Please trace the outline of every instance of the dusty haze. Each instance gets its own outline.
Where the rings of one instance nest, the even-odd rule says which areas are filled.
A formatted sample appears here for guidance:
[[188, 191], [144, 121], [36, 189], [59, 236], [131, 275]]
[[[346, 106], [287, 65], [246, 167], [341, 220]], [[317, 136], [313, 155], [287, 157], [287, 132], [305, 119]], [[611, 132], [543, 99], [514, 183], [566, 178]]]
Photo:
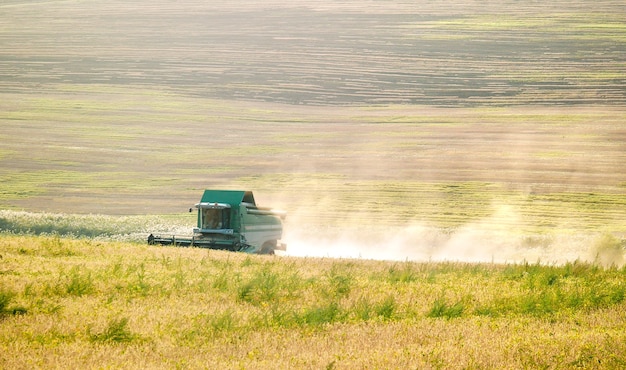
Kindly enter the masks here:
[[290, 215], [283, 241], [289, 246], [286, 255], [308, 257], [349, 258], [421, 262], [440, 261], [497, 263], [523, 263], [561, 264], [577, 261], [620, 266], [624, 264], [623, 253], [607, 255], [598, 250], [599, 235], [588, 233], [569, 234], [557, 233], [546, 235], [525, 235], [515, 232], [515, 221], [517, 216], [511, 207], [500, 206], [491, 218], [466, 224], [453, 230], [446, 230], [416, 222], [411, 222], [404, 226], [377, 227], [372, 225], [351, 225], [347, 219], [345, 228], [335, 227], [309, 229], [303, 226], [296, 216]]

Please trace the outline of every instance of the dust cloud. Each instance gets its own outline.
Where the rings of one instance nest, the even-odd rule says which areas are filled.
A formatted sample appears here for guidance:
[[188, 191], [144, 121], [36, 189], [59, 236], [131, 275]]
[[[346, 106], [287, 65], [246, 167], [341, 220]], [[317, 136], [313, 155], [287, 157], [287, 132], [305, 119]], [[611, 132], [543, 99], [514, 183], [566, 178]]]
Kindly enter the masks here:
[[576, 261], [598, 263], [607, 266], [615, 265], [619, 267], [624, 265], [623, 249], [616, 252], [614, 248], [609, 254], [603, 253], [602, 246], [598, 247], [599, 234], [595, 234], [554, 232], [548, 235], [530, 235], [519, 232], [519, 216], [512, 207], [502, 205], [495, 207], [493, 215], [485, 219], [450, 230], [433, 227], [418, 221], [414, 221], [402, 226], [388, 227], [359, 224], [346, 219], [342, 227], [308, 227], [298, 215], [290, 215], [286, 224], [283, 240], [287, 245], [286, 255], [305, 257], [349, 258], [364, 259], [423, 262], [434, 261], [501, 263], [519, 263], [526, 262], [558, 265]]

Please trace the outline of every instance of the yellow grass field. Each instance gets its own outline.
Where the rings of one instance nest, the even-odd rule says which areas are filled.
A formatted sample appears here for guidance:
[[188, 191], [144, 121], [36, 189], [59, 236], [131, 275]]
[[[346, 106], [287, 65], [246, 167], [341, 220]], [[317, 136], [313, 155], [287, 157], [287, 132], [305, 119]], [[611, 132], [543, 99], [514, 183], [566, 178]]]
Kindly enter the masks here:
[[0, 300], [0, 367], [8, 369], [47, 368], [281, 368], [398, 368], [623, 368], [626, 364], [625, 299], [625, 269], [605, 269], [578, 262], [553, 267], [536, 264], [507, 264], [424, 263], [260, 256], [187, 248], [169, 248], [127, 243], [64, 239], [57, 237], [2, 236], [0, 242], [2, 258]]

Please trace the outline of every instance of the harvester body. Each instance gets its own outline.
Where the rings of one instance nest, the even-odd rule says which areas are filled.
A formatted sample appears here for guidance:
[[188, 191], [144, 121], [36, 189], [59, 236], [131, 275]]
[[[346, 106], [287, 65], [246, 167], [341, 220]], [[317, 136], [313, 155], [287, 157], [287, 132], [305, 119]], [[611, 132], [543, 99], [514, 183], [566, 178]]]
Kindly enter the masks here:
[[282, 221], [285, 217], [286, 213], [257, 206], [251, 191], [214, 190], [205, 190], [200, 202], [195, 205], [197, 212], [197, 227], [193, 229], [193, 236], [189, 237], [165, 236], [155, 236], [151, 234], [148, 238], [148, 243], [155, 244], [199, 247], [264, 254], [273, 254], [275, 250], [285, 250], [286, 246], [280, 242], [282, 235]]

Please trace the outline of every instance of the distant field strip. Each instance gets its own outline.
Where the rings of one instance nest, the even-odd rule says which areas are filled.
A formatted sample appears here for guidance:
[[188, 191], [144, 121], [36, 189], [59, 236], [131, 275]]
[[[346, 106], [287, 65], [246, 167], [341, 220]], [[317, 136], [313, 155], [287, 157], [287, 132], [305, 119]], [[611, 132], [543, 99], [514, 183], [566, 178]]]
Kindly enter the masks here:
[[[470, 222], [513, 223], [522, 230], [546, 231], [561, 227], [571, 230], [624, 229], [626, 177], [622, 167], [626, 160], [625, 111], [620, 108], [509, 108], [443, 109], [415, 106], [360, 107], [319, 109], [275, 104], [240, 103], [154, 94], [144, 90], [102, 88], [102, 92], [77, 88], [75, 97], [58, 91], [58, 100], [23, 100], [9, 93], [2, 102], [3, 144], [0, 197], [2, 207], [55, 213], [156, 214], [183, 212], [197, 201], [203, 188], [238, 188], [254, 190], [266, 205], [275, 205], [308, 218], [308, 222], [336, 224], [355, 219], [362, 223], [387, 223], [428, 222], [440, 227], [457, 227]], [[519, 218], [514, 221], [492, 217], [505, 206]]]
[[237, 7], [186, 0], [182, 2], [153, 1], [150, 6], [130, 4], [124, 1], [24, 3], [17, 1], [1, 6], [6, 25], [0, 36], [0, 71], [3, 92], [19, 93], [45, 91], [58, 84], [95, 84], [160, 87], [166, 90], [191, 96], [314, 105], [421, 104], [451, 106], [546, 104], [626, 104], [626, 31], [622, 23], [626, 12], [619, 1], [561, 1], [544, 4], [517, 2], [496, 2], [478, 7], [472, 2], [463, 0], [441, 3], [419, 3], [396, 1], [364, 5], [360, 2], [268, 3]]
[[[568, 191], [530, 193], [508, 188], [501, 183], [461, 182], [433, 183], [405, 181], [390, 182], [380, 181], [344, 181], [320, 179], [314, 183], [306, 176], [291, 176], [289, 181], [272, 179], [272, 174], [267, 177], [244, 182], [251, 188], [259, 189], [262, 194], [273, 194], [292, 210], [289, 217], [294, 217], [299, 225], [331, 225], [335, 227], [398, 226], [420, 224], [452, 229], [477, 223], [492, 230], [521, 235], [527, 233], [575, 232], [619, 231], [626, 234], [626, 227], [623, 222], [626, 217], [626, 196], [625, 192], [609, 193], [597, 193]], [[280, 184], [281, 192], [277, 194], [270, 184]]]

